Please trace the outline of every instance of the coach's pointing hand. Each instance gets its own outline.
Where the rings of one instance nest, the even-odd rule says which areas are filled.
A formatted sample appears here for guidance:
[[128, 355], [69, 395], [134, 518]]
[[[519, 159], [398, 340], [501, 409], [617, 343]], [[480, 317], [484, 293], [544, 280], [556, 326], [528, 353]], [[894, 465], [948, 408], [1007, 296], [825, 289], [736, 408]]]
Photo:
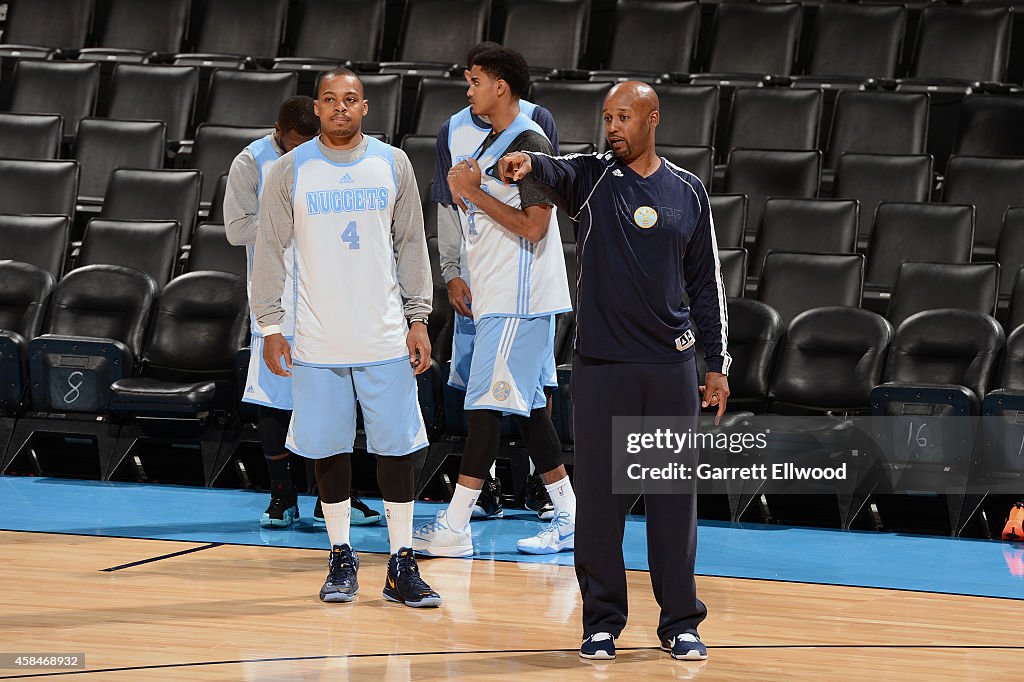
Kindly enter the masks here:
[[718, 410], [715, 419], [715, 424], [718, 425], [726, 410], [726, 405], [728, 397], [730, 393], [727, 376], [723, 374], [710, 371], [706, 373], [705, 385], [699, 387], [702, 393], [702, 408], [717, 406]]
[[291, 349], [289, 343], [282, 334], [278, 333], [264, 337], [263, 360], [272, 373], [279, 376], [290, 377], [291, 373], [288, 369], [284, 369], [281, 364], [281, 357], [284, 356], [285, 364], [289, 370], [292, 366]]
[[532, 161], [528, 154], [520, 152], [514, 152], [505, 155], [499, 160], [498, 167], [498, 173], [501, 180], [507, 185], [517, 182], [532, 172]]

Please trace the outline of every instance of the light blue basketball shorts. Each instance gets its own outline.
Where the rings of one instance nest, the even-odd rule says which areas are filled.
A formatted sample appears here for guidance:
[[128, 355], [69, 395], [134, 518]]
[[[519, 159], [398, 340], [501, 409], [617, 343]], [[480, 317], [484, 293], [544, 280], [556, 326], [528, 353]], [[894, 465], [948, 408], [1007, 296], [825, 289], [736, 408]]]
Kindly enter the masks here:
[[304, 457], [316, 459], [353, 451], [356, 429], [356, 401], [362, 410], [368, 452], [384, 456], [404, 456], [427, 446], [428, 440], [419, 404], [414, 371], [406, 357], [392, 362], [359, 367], [331, 368], [292, 364], [292, 394], [294, 406], [286, 443], [287, 449]]
[[[292, 410], [292, 382], [290, 377], [279, 376], [272, 373], [265, 363], [263, 357], [264, 337], [253, 335], [250, 343], [251, 353], [248, 369], [246, 386], [241, 401], [282, 410]], [[282, 368], [286, 368], [282, 357], [281, 362]], [[292, 339], [287, 337], [288, 344], [292, 344]]]
[[492, 316], [477, 320], [475, 324], [476, 331], [466, 392], [465, 409], [488, 409], [525, 416], [535, 409], [546, 406], [545, 386], [557, 385], [553, 355], [555, 315], [528, 318]]
[[[465, 391], [468, 386], [476, 336], [476, 325], [472, 319], [455, 313], [451, 366], [448, 385], [454, 388]], [[557, 387], [557, 377], [555, 361], [553, 352], [544, 357], [548, 361], [545, 370], [545, 387]], [[553, 338], [555, 323], [555, 315], [543, 317], [550, 317], [552, 332], [552, 351], [553, 351]], [[530, 319], [542, 319], [540, 318], [526, 318]]]

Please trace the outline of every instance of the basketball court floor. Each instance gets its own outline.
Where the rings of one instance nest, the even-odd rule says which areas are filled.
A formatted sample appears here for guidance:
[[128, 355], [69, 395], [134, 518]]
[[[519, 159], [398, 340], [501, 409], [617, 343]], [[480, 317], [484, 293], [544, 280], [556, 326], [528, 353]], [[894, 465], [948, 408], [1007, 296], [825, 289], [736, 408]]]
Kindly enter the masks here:
[[[352, 605], [325, 605], [316, 598], [326, 567], [326, 532], [310, 524], [313, 498], [302, 498], [300, 526], [281, 531], [261, 530], [255, 522], [266, 503], [266, 495], [244, 491], [0, 476], [0, 497], [5, 503], [0, 529], [0, 653], [84, 654], [85, 668], [56, 670], [0, 668], [0, 680], [51, 677], [111, 680], [371, 680], [378, 682], [417, 680], [805, 680], [1019, 680], [1024, 659], [1024, 547], [985, 541], [713, 523], [701, 524], [697, 567], [699, 592], [710, 613], [701, 630], [711, 658], [706, 662], [676, 662], [656, 649], [657, 607], [650, 592], [641, 518], [628, 521], [625, 541], [631, 613], [614, 662], [596, 663], [578, 659], [580, 602], [570, 554], [531, 558], [515, 553], [514, 540], [540, 528], [531, 512], [507, 509], [505, 518], [475, 523], [477, 559], [421, 559], [421, 571], [446, 600], [441, 609], [416, 610], [382, 600], [387, 544], [384, 526], [353, 527], [352, 542], [361, 553], [360, 595]], [[435, 506], [417, 503], [417, 519], [433, 514]]]

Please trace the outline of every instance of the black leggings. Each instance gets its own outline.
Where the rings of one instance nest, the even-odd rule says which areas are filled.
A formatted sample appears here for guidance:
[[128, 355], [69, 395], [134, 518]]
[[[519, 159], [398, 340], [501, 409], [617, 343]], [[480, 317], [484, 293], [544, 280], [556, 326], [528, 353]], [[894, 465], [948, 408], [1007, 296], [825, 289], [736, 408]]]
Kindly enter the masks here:
[[[414, 473], [412, 454], [399, 457], [387, 456], [377, 456], [377, 478], [379, 487], [385, 501], [400, 503], [413, 501], [415, 496]], [[351, 454], [346, 453], [315, 460], [315, 469], [320, 498], [323, 503], [338, 503], [349, 499], [352, 479]]]
[[260, 405], [259, 410], [258, 432], [265, 457], [275, 457], [288, 454], [285, 444], [291, 417], [291, 411], [273, 408]]
[[[500, 444], [502, 415], [498, 411], [486, 410], [470, 410], [466, 412], [469, 428], [460, 469], [460, 474], [479, 479], [486, 479]], [[539, 474], [546, 474], [561, 465], [561, 444], [546, 407], [533, 409], [529, 418], [517, 416], [515, 418], [526, 439], [527, 449]]]

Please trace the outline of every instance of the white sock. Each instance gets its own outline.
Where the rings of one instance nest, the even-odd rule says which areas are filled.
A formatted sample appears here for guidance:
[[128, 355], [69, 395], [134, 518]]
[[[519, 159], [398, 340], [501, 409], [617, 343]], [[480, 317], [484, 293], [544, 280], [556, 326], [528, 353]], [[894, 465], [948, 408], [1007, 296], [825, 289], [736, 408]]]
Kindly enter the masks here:
[[491, 478], [496, 478], [496, 461], [491, 464], [489, 471], [489, 473]]
[[413, 511], [414, 502], [397, 503], [385, 501], [384, 504], [388, 530], [391, 554], [397, 554], [400, 549], [412, 546]]
[[529, 475], [531, 476], [535, 475], [536, 471], [536, 468], [532, 458], [528, 457], [529, 467]]
[[464, 531], [470, 522], [472, 511], [482, 491], [465, 487], [460, 484], [456, 484], [452, 499], [448, 507], [447, 514], [448, 525], [453, 531], [460, 532]]
[[332, 546], [338, 546], [350, 543], [351, 498], [335, 503], [321, 502], [328, 533]]
[[570, 477], [566, 476], [554, 483], [544, 485], [548, 493], [557, 512], [567, 511], [574, 522], [576, 514], [576, 497], [569, 478]]

